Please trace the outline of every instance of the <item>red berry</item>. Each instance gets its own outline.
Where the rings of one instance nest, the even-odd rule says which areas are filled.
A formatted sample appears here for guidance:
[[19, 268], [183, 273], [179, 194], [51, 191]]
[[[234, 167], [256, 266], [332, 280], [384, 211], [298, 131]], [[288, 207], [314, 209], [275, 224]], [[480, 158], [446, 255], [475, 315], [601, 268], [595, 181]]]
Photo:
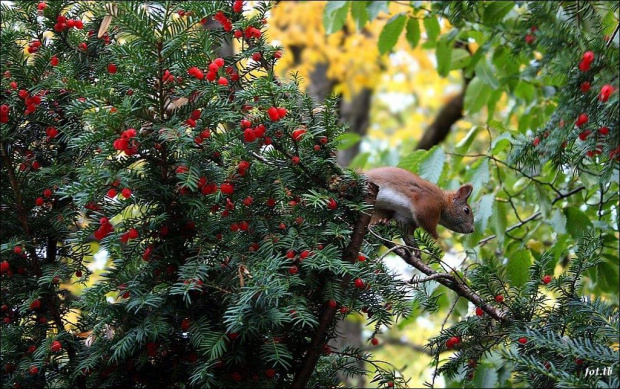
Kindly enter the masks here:
[[349, 308], [347, 307], [341, 307], [340, 309], [340, 313], [345, 314], [349, 311]]
[[371, 344], [374, 346], [377, 346], [379, 344], [379, 340], [377, 338], [373, 337], [371, 340]]
[[540, 139], [539, 137], [535, 137], [532, 143], [534, 147], [538, 146], [540, 143]]
[[31, 309], [35, 310], [40, 308], [41, 307], [41, 303], [39, 299], [35, 299], [30, 305], [30, 309]]
[[580, 127], [587, 123], [589, 119], [588, 115], [584, 113], [581, 113], [578, 117], [575, 123], [578, 127]]
[[296, 255], [295, 251], [293, 250], [288, 250], [286, 254], [286, 257], [289, 259], [294, 259]]
[[394, 383], [392, 381], [388, 381], [387, 384], [387, 386], [391, 388], [394, 387]]
[[301, 159], [297, 156], [293, 156], [291, 159], [292, 163], [295, 164], [299, 164], [300, 160]]
[[220, 77], [218, 80], [218, 84], [224, 86], [228, 85], [228, 80], [224, 77]]
[[80, 42], [78, 46], [80, 50], [85, 51], [87, 50], [87, 44], [84, 42]]
[[115, 64], [111, 63], [107, 65], [107, 71], [111, 74], [115, 74], [117, 71], [117, 66]]
[[234, 33], [234, 37], [237, 38], [237, 39], [242, 37], [243, 36], [243, 32], [239, 30], [236, 30]]
[[591, 131], [590, 130], [586, 130], [582, 132], [579, 135], [580, 140], [585, 141], [587, 138], [591, 133]]
[[546, 275], [542, 278], [542, 282], [545, 284], [549, 284], [552, 280], [552, 276], [548, 275]]
[[59, 64], [59, 60], [57, 56], [52, 56], [50, 59], [50, 64], [53, 66], [57, 66]]
[[476, 315], [479, 316], [483, 316], [484, 312], [482, 309], [483, 308], [477, 307], [476, 308]]
[[38, 367], [34, 366], [31, 366], [29, 369], [29, 373], [30, 375], [34, 375], [38, 374], [39, 370]]
[[602, 127], [598, 130], [599, 134], [603, 135], [603, 136], [608, 134], [609, 132], [609, 128], [607, 127]]
[[37, 8], [39, 11], [43, 11], [47, 6], [48, 5], [44, 2], [39, 2]]
[[275, 122], [280, 120], [280, 117], [277, 108], [272, 106], [268, 109], [267, 113], [270, 119], [270, 120]]
[[252, 125], [250, 121], [246, 119], [242, 119], [240, 123], [241, 127], [244, 128], [248, 128]]
[[306, 132], [306, 130], [304, 129], [296, 129], [298, 130], [294, 130], [292, 134], [293, 140], [297, 142], [297, 141], [301, 140], [301, 139]]
[[256, 136], [254, 130], [250, 128], [246, 128], [243, 135], [244, 137], [244, 141], [248, 143], [254, 142], [256, 140]]
[[293, 267], [289, 268], [289, 273], [292, 275], [294, 275], [298, 273], [298, 267], [296, 266], [291, 266]]
[[504, 301], [504, 296], [502, 295], [499, 295], [495, 296], [495, 298], [496, 302], [501, 303]]
[[278, 108], [277, 109], [278, 115], [280, 119], [284, 118], [286, 116], [287, 112], [286, 108], [280, 107]]
[[44, 204], [44, 199], [42, 197], [38, 197], [35, 201], [36, 206], [43, 206]]
[[334, 309], [338, 306], [336, 305], [338, 305], [336, 301], [332, 299], [330, 299], [328, 303], [329, 308]]
[[127, 188], [123, 188], [125, 189], [122, 189], [121, 194], [125, 199], [129, 199], [127, 198], [131, 197], [132, 193], [131, 189]]
[[210, 138], [211, 134], [209, 129], [203, 129], [205, 130], [201, 131], [200, 136], [204, 139]]
[[338, 204], [337, 203], [333, 198], [331, 198], [328, 200], [327, 207], [328, 209], [333, 210], [337, 209]]
[[614, 91], [614, 87], [608, 84], [605, 84], [601, 89], [601, 91], [599, 95], [599, 100], [603, 102], [607, 102], [610, 96], [613, 92]]
[[580, 71], [585, 72], [589, 70], [590, 68], [590, 64], [589, 62], [581, 61], [578, 67]]
[[583, 56], [582, 61], [584, 61], [588, 63], [591, 63], [595, 58], [595, 56], [593, 52], [591, 51], [586, 51]]
[[582, 83], [580, 88], [583, 93], [585, 93], [589, 91], [591, 86], [591, 83], [587, 81], [586, 81]]
[[62, 346], [61, 342], [55, 340], [51, 342], [50, 350], [53, 352], [57, 352], [61, 350]]
[[56, 128], [52, 127], [48, 127], [46, 130], [46, 135], [51, 139], [55, 138], [58, 134], [58, 130]]
[[364, 281], [360, 278], [356, 278], [354, 282], [356, 288], [357, 288], [361, 289], [365, 287], [365, 285]]
[[187, 331], [189, 328], [191, 324], [191, 320], [188, 318], [184, 318], [181, 323], [181, 327], [183, 331]]
[[261, 59], [262, 58], [262, 54], [259, 52], [255, 52], [257, 53], [253, 53], [252, 56], [251, 56], [254, 61], [259, 62]]
[[110, 189], [107, 193], [107, 197], [113, 198], [116, 197], [117, 193], [118, 192], [114, 189]]
[[233, 184], [228, 183], [224, 183], [220, 186], [220, 190], [222, 193], [230, 195], [234, 193], [234, 188]]
[[522, 337], [518, 339], [518, 342], [521, 344], [526, 344], [528, 339], [526, 337]]
[[10, 266], [9, 262], [5, 260], [0, 263], [0, 273], [6, 273], [10, 271]]
[[15, 246], [13, 250], [15, 254], [19, 254], [18, 255], [22, 253], [22, 247], [20, 246]]
[[212, 62], [214, 63], [219, 67], [220, 67], [224, 66], [225, 62], [223, 58], [217, 58]]
[[527, 44], [531, 44], [535, 41], [535, 37], [533, 35], [529, 34], [528, 33], [525, 37], [525, 40]]
[[367, 259], [366, 258], [364, 255], [360, 254], [359, 256], [358, 254], [358, 261], [363, 262]]
[[38, 161], [34, 161], [31, 166], [33, 170], [39, 170], [40, 168], [40, 163]]
[[265, 376], [268, 378], [273, 378], [276, 374], [276, 373], [275, 369], [270, 368], [265, 371]]

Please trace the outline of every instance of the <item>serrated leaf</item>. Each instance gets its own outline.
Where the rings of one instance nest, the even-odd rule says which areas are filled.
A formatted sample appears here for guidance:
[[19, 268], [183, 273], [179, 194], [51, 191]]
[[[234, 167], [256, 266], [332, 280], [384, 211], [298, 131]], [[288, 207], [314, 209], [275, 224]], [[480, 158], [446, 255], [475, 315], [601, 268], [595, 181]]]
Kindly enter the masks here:
[[489, 95], [491, 91], [489, 87], [477, 77], [474, 77], [467, 87], [464, 98], [464, 107], [465, 111], [469, 114], [477, 113], [486, 103], [488, 99]]
[[592, 224], [587, 215], [580, 210], [576, 207], [568, 207], [564, 209], [564, 213], [566, 217], [566, 224], [568, 232], [573, 238], [574, 240], [578, 240], [588, 229], [592, 227]]
[[498, 373], [496, 368], [492, 367], [480, 366], [476, 371], [474, 378], [471, 382], [471, 386], [479, 388], [493, 388], [497, 386], [498, 378]]
[[426, 150], [416, 150], [400, 160], [397, 166], [404, 169], [413, 172], [418, 172], [418, 167], [420, 163], [423, 159], [427, 152]]
[[340, 30], [343, 26], [345, 22], [348, 11], [350, 1], [331, 1], [326, 4], [323, 14], [323, 23], [325, 31], [328, 35]]
[[477, 209], [475, 213], [475, 220], [474, 222], [476, 231], [483, 232], [486, 228], [488, 224], [488, 221], [493, 211], [494, 194], [488, 194], [483, 196], [478, 203]]
[[507, 228], [507, 224], [506, 203], [497, 201], [494, 201], [493, 206], [493, 213], [490, 220], [491, 226], [500, 244], [503, 243], [505, 234]]
[[446, 156], [442, 148], [435, 146], [429, 150], [424, 158], [421, 162], [418, 171], [418, 175], [423, 178], [433, 183], [437, 183], [442, 173]]
[[366, 8], [368, 1], [351, 1], [351, 13], [352, 17], [355, 22], [356, 28], [357, 30], [361, 30], [365, 26], [368, 21], [368, 13]]
[[405, 25], [407, 17], [403, 12], [394, 16], [388, 20], [380, 34], [378, 42], [378, 46], [380, 54], [384, 54], [391, 50], [395, 45]]
[[480, 78], [480, 80], [490, 87], [494, 89], [499, 88], [499, 82], [495, 76], [493, 71], [486, 58], [481, 58], [475, 67], [475, 72], [476, 76]]
[[506, 274], [508, 279], [513, 286], [519, 287], [525, 284], [529, 278], [529, 269], [532, 263], [532, 259], [529, 250], [519, 250], [510, 255], [506, 268]]
[[359, 134], [355, 133], [344, 133], [340, 135], [335, 139], [338, 143], [337, 148], [339, 150], [344, 150], [354, 146], [356, 144], [361, 141], [361, 137]]
[[421, 35], [419, 23], [418, 18], [410, 17], [407, 22], [406, 27], [406, 38], [411, 48], [414, 49], [418, 45]]
[[436, 17], [428, 17], [423, 20], [423, 22], [427, 36], [427, 40], [432, 42], [436, 41], [437, 37], [439, 36], [440, 30], [440, 25]]
[[465, 67], [469, 64], [472, 59], [472, 57], [467, 50], [460, 48], [456, 48], [452, 50], [450, 70], [460, 69]]
[[476, 199], [478, 195], [484, 187], [484, 185], [488, 182], [490, 178], [489, 167], [489, 163], [487, 158], [481, 158], [473, 164], [465, 176], [466, 182], [470, 182], [474, 188], [471, 195], [471, 199]]
[[446, 77], [450, 71], [452, 50], [453, 46], [453, 42], [444, 39], [440, 39], [438, 43], [435, 51], [437, 63], [437, 70], [438, 74], [442, 77]]
[[515, 7], [515, 3], [511, 1], [494, 1], [490, 2], [487, 2], [484, 11], [482, 18], [484, 24], [493, 25], [498, 23]]
[[372, 0], [374, 1], [369, 1], [367, 6], [366, 9], [369, 17], [369, 21], [371, 21], [375, 19], [381, 11], [388, 13], [388, 1], [376, 1]]
[[481, 128], [477, 126], [473, 126], [466, 135], [455, 147], [455, 151], [460, 154], [465, 154], [468, 152], [471, 145], [475, 139], [477, 135]]

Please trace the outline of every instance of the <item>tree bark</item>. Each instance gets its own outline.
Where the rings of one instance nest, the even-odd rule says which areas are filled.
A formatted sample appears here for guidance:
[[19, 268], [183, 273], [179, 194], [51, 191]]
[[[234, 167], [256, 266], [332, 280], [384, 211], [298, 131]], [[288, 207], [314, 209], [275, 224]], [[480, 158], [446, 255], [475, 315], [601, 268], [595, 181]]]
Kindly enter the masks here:
[[[350, 126], [349, 132], [357, 134], [362, 137], [366, 135], [370, 124], [370, 113], [371, 101], [373, 90], [369, 88], [364, 88], [352, 97], [351, 101], [342, 100], [340, 104], [341, 121]], [[345, 150], [341, 150], [338, 154], [338, 161], [341, 166], [348, 166], [355, 156], [359, 153], [360, 142]]]

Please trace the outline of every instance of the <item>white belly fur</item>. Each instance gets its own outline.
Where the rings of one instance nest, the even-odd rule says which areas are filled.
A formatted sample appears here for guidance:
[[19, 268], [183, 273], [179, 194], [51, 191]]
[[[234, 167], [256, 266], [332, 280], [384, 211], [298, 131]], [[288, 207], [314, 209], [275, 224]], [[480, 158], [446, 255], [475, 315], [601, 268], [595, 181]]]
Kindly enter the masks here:
[[401, 192], [392, 189], [384, 186], [380, 188], [376, 199], [376, 203], [375, 207], [379, 209], [384, 209], [394, 211], [394, 219], [403, 224], [409, 224], [415, 221], [414, 206], [411, 200]]

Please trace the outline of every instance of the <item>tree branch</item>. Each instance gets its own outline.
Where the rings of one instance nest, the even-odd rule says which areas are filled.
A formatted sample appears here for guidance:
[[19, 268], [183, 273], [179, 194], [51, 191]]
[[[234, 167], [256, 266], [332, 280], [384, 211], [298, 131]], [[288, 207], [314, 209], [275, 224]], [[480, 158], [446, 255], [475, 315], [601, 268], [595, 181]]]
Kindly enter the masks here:
[[[333, 325], [336, 313], [336, 308], [330, 308], [326, 301], [321, 308], [319, 315], [319, 323], [303, 360], [296, 373], [291, 386], [293, 388], [305, 388], [314, 370], [324, 346], [327, 342], [328, 329]], [[371, 217], [371, 213], [361, 213], [354, 227], [351, 237], [351, 241], [344, 251], [342, 259], [346, 262], [352, 263], [356, 263]], [[369, 189], [365, 197], [366, 204], [374, 205], [378, 191], [378, 187], [371, 183], [368, 184]], [[340, 288], [345, 289], [350, 283], [352, 277], [348, 274], [343, 277]]]

